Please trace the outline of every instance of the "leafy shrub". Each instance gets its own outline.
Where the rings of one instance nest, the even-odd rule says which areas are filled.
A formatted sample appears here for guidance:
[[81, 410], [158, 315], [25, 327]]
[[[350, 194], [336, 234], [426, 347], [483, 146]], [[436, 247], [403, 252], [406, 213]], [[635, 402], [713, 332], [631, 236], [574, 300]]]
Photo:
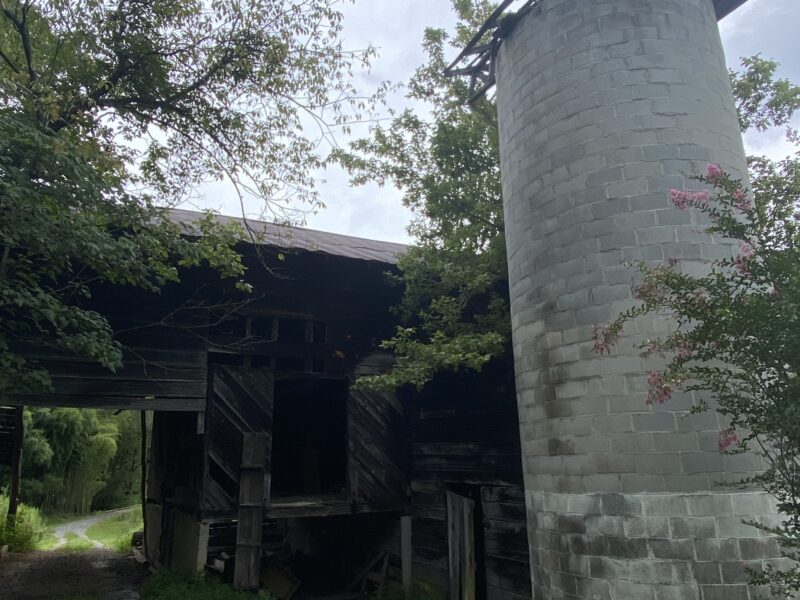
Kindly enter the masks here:
[[0, 495], [0, 546], [7, 544], [12, 551], [21, 552], [33, 550], [45, 534], [47, 529], [38, 509], [24, 504], [19, 505], [15, 522], [13, 527], [9, 527], [6, 518], [8, 509], [9, 499], [7, 495]]

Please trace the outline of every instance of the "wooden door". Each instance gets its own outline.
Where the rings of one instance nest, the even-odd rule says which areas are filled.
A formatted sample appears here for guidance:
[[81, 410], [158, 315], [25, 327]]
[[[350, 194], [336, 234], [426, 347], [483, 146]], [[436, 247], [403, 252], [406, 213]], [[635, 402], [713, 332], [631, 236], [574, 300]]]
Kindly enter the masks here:
[[446, 498], [448, 539], [448, 553], [450, 600], [475, 600], [476, 592], [475, 528], [474, 524], [475, 504], [473, 500], [449, 491]]
[[274, 387], [274, 377], [271, 369], [224, 365], [213, 365], [209, 373], [210, 382], [205, 423], [206, 435], [206, 462], [202, 508], [205, 513], [225, 513], [236, 514], [239, 498], [243, 449], [243, 433], [264, 433], [264, 473], [270, 473]]

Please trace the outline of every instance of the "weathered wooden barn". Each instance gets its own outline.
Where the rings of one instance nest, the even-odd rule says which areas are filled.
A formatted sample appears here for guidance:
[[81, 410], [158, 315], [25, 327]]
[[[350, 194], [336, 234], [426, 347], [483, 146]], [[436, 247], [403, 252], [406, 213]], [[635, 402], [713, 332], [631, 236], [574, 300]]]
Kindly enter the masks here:
[[[395, 270], [401, 245], [254, 222], [259, 244], [241, 244], [255, 292], [244, 298], [210, 272], [191, 271], [159, 296], [119, 287], [96, 288], [92, 302], [111, 320], [125, 349], [124, 367], [114, 374], [79, 359], [31, 347], [28, 352], [50, 368], [55, 385], [52, 395], [13, 397], [11, 404], [98, 407], [153, 411], [145, 512], [147, 554], [152, 564], [202, 571], [207, 565], [223, 569], [243, 587], [252, 587], [265, 578], [286, 597], [294, 592], [308, 596], [367, 591], [395, 582], [409, 588], [410, 582], [460, 598], [506, 599], [531, 597], [518, 426], [511, 359], [496, 362], [480, 374], [443, 374], [421, 391], [405, 390], [397, 394], [352, 390], [355, 378], [391, 369], [391, 356], [379, 350], [379, 344], [395, 327], [390, 311], [402, 290], [390, 284], [385, 272]], [[191, 234], [196, 212], [174, 211], [173, 215]]]

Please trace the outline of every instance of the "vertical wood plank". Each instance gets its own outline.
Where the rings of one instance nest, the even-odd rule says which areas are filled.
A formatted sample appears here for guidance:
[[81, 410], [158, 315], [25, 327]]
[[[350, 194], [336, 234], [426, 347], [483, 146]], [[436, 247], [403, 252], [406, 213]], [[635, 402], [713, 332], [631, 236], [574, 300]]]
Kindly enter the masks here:
[[446, 497], [446, 504], [448, 535], [448, 553], [450, 592], [450, 600], [475, 600], [476, 594], [475, 528], [474, 524], [475, 502], [469, 499], [449, 491]]
[[401, 567], [403, 595], [406, 600], [410, 600], [412, 596], [413, 590], [412, 558], [412, 525], [411, 516], [405, 515], [400, 517], [401, 541]]
[[460, 591], [461, 579], [460, 571], [461, 563], [461, 545], [460, 540], [461, 526], [460, 509], [461, 505], [458, 499], [458, 495], [448, 491], [446, 498], [446, 504], [448, 535], [448, 558], [449, 580], [449, 596], [450, 600], [461, 600], [461, 589]]
[[462, 600], [475, 600], [476, 585], [475, 581], [476, 575], [475, 548], [474, 515], [474, 501], [465, 498], [461, 498], [463, 526], [462, 543], [462, 563], [461, 567], [462, 581], [461, 585], [462, 593]]

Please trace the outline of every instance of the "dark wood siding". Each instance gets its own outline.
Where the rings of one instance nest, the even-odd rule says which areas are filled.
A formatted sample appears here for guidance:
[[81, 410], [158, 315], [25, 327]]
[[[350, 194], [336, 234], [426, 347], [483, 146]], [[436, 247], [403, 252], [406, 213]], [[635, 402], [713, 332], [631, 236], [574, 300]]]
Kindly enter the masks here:
[[[350, 389], [348, 394], [347, 409], [348, 428], [349, 480], [351, 497], [355, 502], [377, 507], [402, 505], [406, 496], [406, 475], [403, 439], [405, 426], [402, 405], [394, 393]], [[391, 355], [376, 353], [361, 362], [355, 370], [357, 376], [385, 373], [392, 365]]]
[[272, 420], [274, 381], [273, 373], [268, 368], [256, 368], [221, 365], [213, 365], [210, 374], [208, 405], [206, 413], [206, 459], [203, 494], [201, 503], [202, 511], [206, 514], [231, 515], [238, 506], [240, 469], [243, 432], [257, 432], [266, 434], [266, 469], [269, 473], [272, 432]]
[[526, 521], [516, 400], [511, 359], [507, 357], [487, 365], [481, 373], [442, 374], [418, 394], [413, 394], [405, 402], [409, 427], [409, 460], [413, 518], [412, 528], [414, 576], [448, 589], [448, 560], [446, 494], [449, 490], [470, 498], [476, 503], [476, 518], [481, 526], [476, 533], [478, 598], [494, 599], [531, 598]]
[[165, 326], [154, 320], [123, 318], [111, 318], [110, 322], [123, 349], [123, 365], [115, 371], [55, 348], [38, 345], [22, 345], [21, 349], [27, 357], [41, 364], [51, 374], [53, 391], [48, 393], [19, 395], [8, 399], [11, 404], [77, 407], [188, 411], [204, 410], [206, 390], [206, 343], [202, 331], [177, 325]]

